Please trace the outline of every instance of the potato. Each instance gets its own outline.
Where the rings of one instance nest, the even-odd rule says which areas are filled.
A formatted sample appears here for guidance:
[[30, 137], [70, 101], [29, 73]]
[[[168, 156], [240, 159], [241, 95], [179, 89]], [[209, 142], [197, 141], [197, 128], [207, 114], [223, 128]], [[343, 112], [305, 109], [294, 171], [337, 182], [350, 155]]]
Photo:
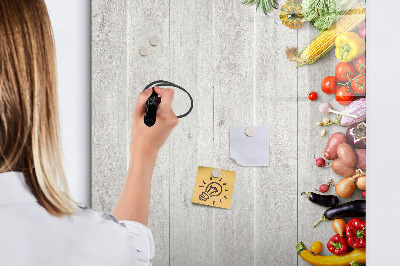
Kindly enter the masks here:
[[353, 149], [350, 145], [346, 143], [341, 143], [343, 144], [340, 144], [337, 150], [338, 156], [338, 158], [342, 159], [343, 164], [348, 167], [354, 167], [357, 161], [357, 158], [355, 153]]
[[335, 160], [334, 160], [331, 166], [332, 169], [335, 173], [344, 177], [350, 177], [356, 174], [355, 168], [353, 167], [349, 167], [344, 164], [342, 159], [340, 158]]
[[324, 153], [325, 158], [329, 160], [333, 160], [339, 157], [338, 156], [337, 150], [340, 144], [345, 143], [347, 143], [347, 140], [346, 136], [339, 132], [335, 132], [337, 133], [332, 134], [327, 143]]
[[366, 170], [366, 149], [355, 149], [355, 151], [357, 159], [356, 167], [361, 169], [362, 170]]

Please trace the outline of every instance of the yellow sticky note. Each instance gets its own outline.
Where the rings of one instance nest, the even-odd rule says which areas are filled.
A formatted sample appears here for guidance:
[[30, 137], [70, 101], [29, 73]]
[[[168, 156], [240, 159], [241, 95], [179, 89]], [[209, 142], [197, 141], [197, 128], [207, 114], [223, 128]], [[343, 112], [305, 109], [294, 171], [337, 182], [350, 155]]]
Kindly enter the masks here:
[[231, 202], [232, 198], [236, 172], [221, 169], [221, 176], [217, 178], [212, 176], [212, 172], [215, 168], [199, 166], [192, 199], [192, 202], [205, 205], [222, 208], [230, 209]]

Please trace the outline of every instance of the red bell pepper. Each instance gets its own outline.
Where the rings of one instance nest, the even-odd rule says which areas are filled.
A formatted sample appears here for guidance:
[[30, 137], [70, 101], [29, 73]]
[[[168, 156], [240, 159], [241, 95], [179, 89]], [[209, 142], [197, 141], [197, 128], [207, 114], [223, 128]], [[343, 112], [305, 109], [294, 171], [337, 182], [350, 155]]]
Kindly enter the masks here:
[[348, 244], [355, 249], [362, 248], [366, 248], [366, 221], [364, 221], [358, 218], [354, 218], [347, 223], [346, 228], [346, 235], [348, 239]]
[[348, 244], [346, 239], [344, 236], [340, 236], [340, 234], [337, 234], [332, 237], [329, 240], [327, 244], [327, 247], [330, 252], [336, 255], [341, 255], [346, 253], [348, 249]]

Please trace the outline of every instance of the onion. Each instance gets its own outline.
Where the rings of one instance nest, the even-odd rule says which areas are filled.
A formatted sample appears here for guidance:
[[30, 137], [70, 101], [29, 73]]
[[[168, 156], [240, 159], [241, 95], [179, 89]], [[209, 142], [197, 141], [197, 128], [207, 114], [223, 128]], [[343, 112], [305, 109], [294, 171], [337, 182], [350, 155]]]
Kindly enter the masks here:
[[353, 195], [355, 188], [354, 179], [351, 177], [347, 177], [349, 178], [344, 178], [342, 179], [336, 184], [335, 189], [338, 196], [342, 198], [347, 198]]
[[366, 190], [366, 176], [362, 176], [358, 178], [356, 182], [356, 186], [361, 190]]
[[366, 149], [366, 122], [364, 121], [359, 123], [351, 125], [347, 130], [346, 132], [346, 136], [350, 145], [351, 145], [357, 149]]
[[343, 234], [346, 230], [346, 222], [342, 219], [335, 219], [332, 223], [332, 227], [334, 231], [335, 232], [341, 236], [343, 236]]

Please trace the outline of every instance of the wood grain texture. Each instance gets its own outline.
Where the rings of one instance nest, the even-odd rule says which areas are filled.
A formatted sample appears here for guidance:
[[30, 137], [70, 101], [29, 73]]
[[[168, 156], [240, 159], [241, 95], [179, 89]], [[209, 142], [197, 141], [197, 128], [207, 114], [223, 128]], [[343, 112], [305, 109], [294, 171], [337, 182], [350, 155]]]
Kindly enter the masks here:
[[[328, 168], [316, 168], [313, 156], [322, 157], [328, 137], [336, 131], [344, 132], [345, 128], [338, 126], [327, 127], [328, 135], [322, 138], [316, 123], [325, 117], [318, 111], [319, 104], [327, 100], [338, 110], [345, 109], [334, 102], [334, 96], [322, 93], [319, 85], [325, 76], [334, 75], [334, 68], [338, 61], [332, 52], [312, 65], [299, 68], [285, 58], [285, 47], [292, 46], [304, 47], [318, 32], [307, 22], [300, 30], [290, 30], [282, 25], [277, 10], [265, 15], [253, 6], [242, 5], [239, 1], [223, 0], [219, 1], [199, 0], [188, 1], [168, 0], [115, 2], [95, 0], [92, 4], [93, 35], [92, 68], [92, 199], [94, 208], [111, 211], [119, 195], [128, 166], [131, 117], [137, 94], [152, 80], [165, 79], [183, 86], [191, 93], [194, 99], [194, 110], [189, 116], [181, 120], [160, 152], [153, 178], [149, 225], [153, 232], [156, 245], [155, 265], [307, 265], [295, 252], [296, 242], [303, 241], [308, 248], [316, 239], [325, 244], [333, 234], [330, 222], [324, 222], [314, 229], [314, 225], [326, 209], [313, 204], [299, 194], [304, 191], [311, 191], [332, 178], [337, 182], [340, 178]], [[229, 158], [229, 126], [253, 126], [270, 126], [270, 167], [241, 167]], [[237, 171], [231, 210], [226, 210], [193, 204], [191, 200], [198, 166], [207, 166]], [[178, 115], [189, 109], [189, 101], [184, 93], [176, 90], [173, 108]], [[310, 102], [306, 97], [309, 91], [318, 92], [318, 101]], [[150, 49], [147, 57], [140, 56], [138, 50], [142, 45]], [[149, 39], [154, 36], [160, 38], [160, 44], [154, 47], [149, 44]], [[357, 189], [355, 195], [346, 201], [361, 198], [361, 192]], [[329, 255], [325, 247], [322, 254]], [[334, 187], [328, 192], [333, 195]], [[281, 6], [284, 0], [278, 0]]]
[[[213, 74], [214, 68], [212, 55], [213, 51], [213, 22], [212, 1], [206, 1], [200, 0], [188, 1], [170, 0], [170, 80], [186, 88], [195, 100], [193, 112], [187, 117], [180, 119], [179, 123], [170, 136], [170, 198], [170, 265], [212, 265], [213, 253], [213, 208], [191, 203], [198, 165], [211, 166], [215, 165], [215, 158], [209, 154], [214, 150], [213, 141]], [[190, 106], [189, 98], [181, 91], [176, 90], [173, 108], [177, 115], [182, 114], [188, 110]]]
[[127, 143], [127, 123], [129, 115], [126, 108], [127, 104], [127, 81], [126, 83], [127, 69], [126, 57], [127, 53], [126, 32], [126, 1], [104, 1], [94, 0], [92, 6], [92, 123], [92, 208], [111, 212], [116, 202], [126, 175], [127, 163], [126, 147]]
[[[297, 46], [297, 31], [284, 27], [275, 12], [267, 16], [258, 11], [255, 20], [255, 89], [254, 95], [255, 121], [256, 126], [268, 125], [270, 129], [270, 167], [260, 167], [255, 169], [255, 207], [254, 211], [255, 227], [255, 265], [295, 265], [297, 261], [297, 255], [294, 247], [297, 242], [297, 114], [297, 71], [293, 63], [289, 62], [286, 57], [285, 50], [286, 46]], [[285, 1], [281, 0], [278, 4], [282, 5]]]
[[[127, 14], [128, 30], [127, 41], [128, 47], [128, 56], [126, 60], [129, 68], [127, 76], [128, 88], [127, 92], [128, 98], [127, 112], [129, 116], [129, 129], [131, 128], [132, 116], [138, 93], [140, 93], [146, 85], [153, 81], [162, 79], [169, 80], [169, 55], [170, 51], [169, 44], [169, 0], [159, 0], [157, 1], [129, 1]], [[153, 265], [164, 265], [169, 261], [170, 223], [169, 219], [170, 185], [171, 178], [169, 173], [170, 159], [169, 143], [167, 142], [162, 148], [159, 153], [153, 176], [152, 182], [149, 221], [149, 227], [152, 231], [154, 238], [157, 255], [154, 259]], [[147, 47], [149, 51], [148, 56], [144, 57], [139, 54], [139, 50], [141, 46]], [[157, 36], [160, 42], [157, 46], [151, 46], [149, 41], [153, 36]], [[129, 148], [125, 151], [129, 154]]]
[[244, 5], [238, 1], [223, 0], [225, 1], [214, 1], [214, 56], [215, 60], [214, 73], [214, 156], [217, 161], [216, 167], [236, 171], [236, 177], [231, 210], [214, 209], [214, 265], [254, 265], [254, 217], [253, 213], [254, 207], [254, 181], [255, 175], [254, 168], [239, 166], [229, 158], [229, 126], [244, 126], [253, 124], [254, 118], [254, 107], [253, 103], [254, 95], [254, 9]]

